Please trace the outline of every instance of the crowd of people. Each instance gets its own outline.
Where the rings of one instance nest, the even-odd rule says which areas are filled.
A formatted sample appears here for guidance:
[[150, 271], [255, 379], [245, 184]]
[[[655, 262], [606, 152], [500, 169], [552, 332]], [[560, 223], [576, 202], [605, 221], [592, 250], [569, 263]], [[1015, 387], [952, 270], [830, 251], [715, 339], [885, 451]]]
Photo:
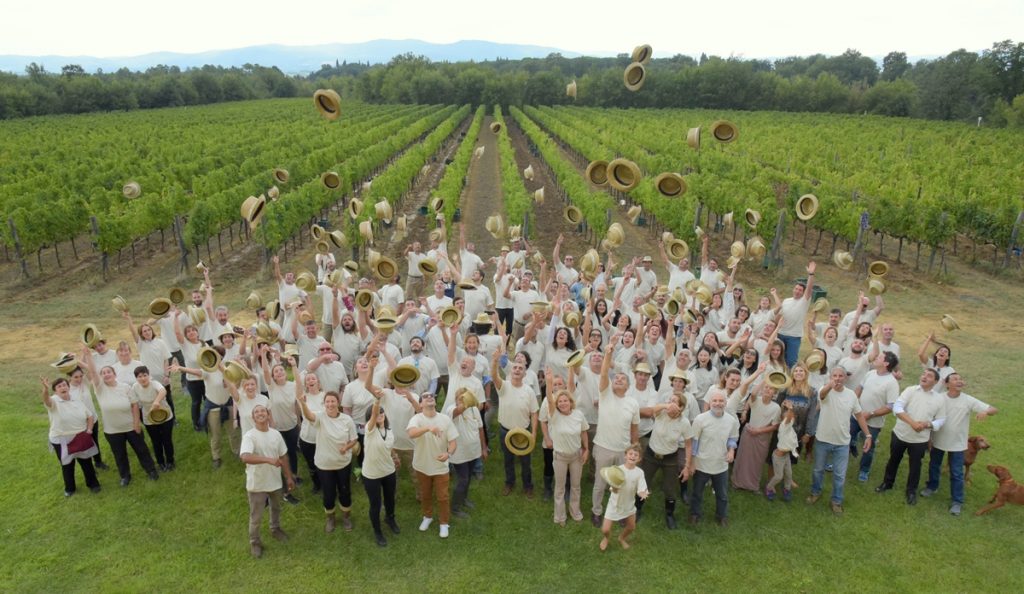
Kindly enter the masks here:
[[[93, 492], [101, 489], [95, 468], [104, 469], [98, 436], [101, 429], [124, 487], [133, 480], [128, 446], [151, 481], [175, 469], [174, 425], [207, 434], [213, 469], [221, 467], [225, 447], [245, 464], [251, 553], [262, 556], [261, 522], [268, 505], [272, 537], [287, 541], [281, 522], [282, 502], [298, 503], [298, 486], [306, 483], [323, 500], [325, 532], [354, 530], [352, 480], [362, 483], [375, 542], [387, 546], [384, 524], [397, 536], [396, 495], [400, 474], [409, 474], [422, 511], [421, 531], [428, 531], [436, 518], [441, 539], [451, 532], [451, 517], [468, 518], [475, 506], [469, 492], [492, 449], [499, 449], [504, 463], [504, 495], [534, 497], [533, 460], [538, 444], [543, 461], [542, 488], [556, 525], [584, 521], [583, 475], [593, 476], [589, 520], [602, 531], [601, 550], [606, 549], [614, 526], [625, 549], [655, 485], [660, 485], [666, 528], [677, 529], [677, 505], [692, 525], [702, 522], [707, 485], [712, 485], [717, 523], [728, 525], [730, 488], [790, 502], [796, 489], [791, 466], [801, 460], [814, 464], [806, 504], [817, 503], [831, 473], [830, 510], [842, 515], [849, 457], [859, 457], [857, 480], [868, 482], [880, 441], [889, 441], [889, 458], [875, 492], [894, 489], [904, 454], [910, 459], [904, 489], [907, 504], [938, 494], [944, 457], [949, 466], [950, 514], [959, 515], [964, 503], [963, 459], [972, 414], [981, 420], [997, 410], [964, 392], [965, 378], [952, 367], [951, 348], [929, 334], [915, 354], [923, 369], [917, 382], [900, 390], [906, 365], [893, 324], [883, 321], [884, 300], [859, 294], [846, 314], [815, 295], [817, 265], [812, 261], [786, 298], [773, 288], [756, 297], [737, 281], [738, 258], [722, 268], [702, 240], [699, 269], [659, 249], [669, 275], [659, 280], [649, 256], [625, 262], [562, 253], [561, 235], [549, 261], [516, 236], [494, 256], [479, 256], [460, 228], [459, 253], [449, 256], [443, 234], [433, 236], [429, 250], [413, 241], [399, 262], [371, 253], [366, 277], [354, 261], [338, 266], [330, 252], [316, 255], [316, 274], [284, 272], [274, 257], [277, 298], [266, 302], [255, 292], [245, 301], [257, 318], [247, 329], [232, 323], [230, 309], [219, 300], [207, 268], [200, 288], [149, 304], [150, 321], [138, 324], [122, 306], [128, 338], [112, 350], [96, 327], [83, 331], [83, 344], [54, 363], [62, 377], [42, 379], [42, 399], [50, 418], [49, 442], [61, 463], [65, 497], [76, 493], [76, 462]], [[926, 487], [919, 490], [924, 455], [931, 452]], [[889, 414], [897, 417], [891, 435], [880, 434]]]

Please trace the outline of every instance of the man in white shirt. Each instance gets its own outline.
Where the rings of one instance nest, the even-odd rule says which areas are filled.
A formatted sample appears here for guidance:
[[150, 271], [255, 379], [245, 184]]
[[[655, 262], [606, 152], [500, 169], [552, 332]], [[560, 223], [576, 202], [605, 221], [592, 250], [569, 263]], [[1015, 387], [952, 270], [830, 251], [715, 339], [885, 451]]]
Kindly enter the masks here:
[[801, 281], [794, 285], [791, 297], [783, 300], [780, 311], [780, 315], [783, 320], [783, 324], [779, 331], [778, 338], [785, 344], [785, 355], [787, 367], [791, 368], [797, 361], [806, 317], [814, 287], [816, 263], [811, 261], [806, 268], [807, 274], [806, 282]]
[[404, 293], [411, 298], [418, 298], [424, 290], [424, 278], [423, 273], [419, 268], [419, 264], [428, 258], [422, 251], [420, 242], [415, 241], [406, 247], [404, 254], [407, 261], [407, 278], [406, 287]]
[[399, 282], [400, 278], [398, 274], [387, 280], [385, 285], [379, 291], [379, 295], [382, 305], [390, 307], [393, 312], [398, 312], [402, 303], [405, 301], [405, 293]]
[[839, 366], [831, 371], [829, 381], [819, 393], [820, 408], [814, 446], [814, 468], [812, 472], [812, 485], [810, 494], [806, 500], [808, 504], [814, 504], [819, 500], [823, 489], [823, 482], [826, 466], [833, 465], [833, 486], [831, 500], [831, 508], [834, 515], [842, 515], [845, 480], [849, 457], [850, 431], [850, 416], [855, 417], [860, 429], [865, 435], [864, 452], [870, 449], [872, 439], [856, 394], [845, 386], [846, 372]]
[[697, 525], [701, 520], [703, 496], [707, 483], [711, 482], [716, 500], [716, 519], [721, 526], [728, 526], [728, 467], [734, 458], [739, 435], [739, 421], [735, 416], [725, 413], [726, 399], [722, 393], [716, 393], [711, 397], [709, 410], [697, 416], [692, 427], [691, 456], [694, 466], [690, 499], [690, 525]]
[[579, 273], [574, 267], [574, 257], [569, 254], [565, 255], [564, 262], [560, 257], [560, 252], [562, 244], [564, 240], [564, 236], [560, 233], [556, 241], [553, 251], [553, 262], [555, 263], [556, 277], [559, 283], [567, 285], [572, 285], [579, 277]]
[[904, 390], [893, 406], [893, 410], [898, 420], [893, 430], [889, 460], [887, 464], [883, 481], [875, 490], [878, 494], [892, 489], [904, 454], [909, 452], [909, 469], [906, 490], [906, 500], [908, 505], [915, 505], [917, 501], [917, 493], [923, 456], [927, 451], [932, 432], [941, 429], [945, 421], [945, 396], [934, 391], [935, 386], [939, 379], [938, 371], [928, 368], [921, 375], [918, 385], [909, 387]]
[[[899, 363], [898, 357], [891, 353], [879, 353], [873, 361], [874, 369], [868, 372], [864, 379], [855, 391], [859, 399], [871, 437], [871, 447], [865, 452], [860, 464], [858, 478], [859, 482], [866, 482], [868, 479], [879, 437], [880, 432], [884, 426], [887, 415], [892, 412], [892, 406], [899, 396], [900, 390], [898, 381], [893, 373]], [[860, 429], [855, 419], [851, 418], [850, 427], [851, 436], [850, 447], [850, 454], [856, 457], [858, 453]]]
[[619, 338], [615, 338], [606, 346], [598, 383], [598, 421], [594, 439], [593, 454], [595, 466], [595, 476], [592, 497], [592, 524], [596, 527], [602, 526], [603, 498], [608, 486], [599, 472], [604, 467], [622, 465], [625, 460], [625, 451], [632, 444], [638, 442], [638, 428], [640, 421], [640, 407], [636, 400], [626, 397], [630, 382], [628, 375], [622, 371], [616, 371], [613, 378], [609, 378], [615, 345]]
[[240, 448], [240, 460], [246, 464], [246, 487], [250, 509], [249, 520], [250, 549], [252, 556], [258, 558], [262, 556], [263, 548], [260, 536], [260, 528], [264, 511], [269, 501], [270, 511], [270, 526], [272, 537], [283, 542], [288, 541], [288, 535], [280, 528], [280, 516], [283, 493], [281, 476], [283, 472], [288, 492], [295, 488], [294, 482], [288, 461], [286, 444], [280, 432], [270, 427], [270, 414], [268, 408], [258, 404], [251, 413], [255, 426], [243, 436]]
[[518, 341], [524, 334], [529, 315], [532, 311], [532, 303], [543, 300], [541, 294], [532, 287], [533, 273], [529, 270], [525, 270], [518, 284], [518, 288], [507, 287], [506, 295], [511, 299], [513, 308], [513, 328], [512, 337], [513, 341]]
[[873, 353], [879, 350], [883, 352], [893, 352], [898, 358], [900, 355], [900, 346], [894, 340], [894, 326], [890, 323], [885, 323], [881, 325], [880, 336], [873, 344], [871, 351]]
[[854, 339], [851, 345], [851, 354], [840, 359], [838, 366], [843, 368], [847, 372], [846, 388], [855, 389], [861, 385], [868, 372], [871, 368], [871, 362], [864, 354], [866, 346], [861, 339]]
[[959, 373], [955, 372], [946, 377], [947, 390], [945, 396], [946, 420], [940, 429], [933, 432], [929, 463], [929, 475], [926, 487], [919, 494], [923, 497], [929, 497], [938, 491], [944, 455], [948, 453], [949, 457], [950, 483], [952, 503], [949, 512], [955, 516], [959, 516], [964, 502], [964, 456], [968, 446], [969, 427], [971, 413], [976, 414], [977, 420], [981, 421], [997, 413], [997, 409], [967, 394], [962, 393], [965, 382]]
[[661, 256], [669, 273], [669, 277], [667, 285], [671, 295], [676, 289], [684, 291], [686, 283], [695, 278], [694, 274], [689, 270], [690, 263], [688, 258], [683, 258], [679, 260], [678, 264], [673, 264], [665, 250], [663, 243], [658, 243]]
[[526, 369], [524, 364], [513, 361], [507, 380], [502, 380], [499, 371], [498, 362], [505, 349], [502, 347], [494, 351], [491, 362], [492, 380], [498, 395], [498, 419], [500, 427], [500, 442], [504, 457], [505, 483], [502, 494], [508, 496], [515, 486], [515, 463], [519, 461], [524, 492], [529, 499], [533, 498], [531, 459], [530, 454], [518, 455], [511, 452], [505, 444], [506, 435], [513, 429], [524, 429], [530, 432], [536, 441], [538, 422], [538, 395], [523, 382]]
[[466, 241], [464, 224], [460, 223], [460, 236], [459, 247], [460, 245], [459, 257], [461, 260], [461, 273], [464, 278], [472, 278], [474, 272], [478, 270], [483, 270], [485, 263], [475, 251], [475, 243]]

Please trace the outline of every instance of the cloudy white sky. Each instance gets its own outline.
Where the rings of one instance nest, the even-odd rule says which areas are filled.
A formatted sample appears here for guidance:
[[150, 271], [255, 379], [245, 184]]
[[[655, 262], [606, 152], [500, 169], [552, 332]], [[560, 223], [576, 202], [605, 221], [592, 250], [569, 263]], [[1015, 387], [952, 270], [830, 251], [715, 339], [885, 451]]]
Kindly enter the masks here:
[[1024, 0], [864, 0], [841, 2], [826, 0], [726, 0], [699, 2], [684, 0], [613, 1], [517, 0], [501, 3], [483, 0], [341, 0], [337, 2], [284, 2], [277, 0], [176, 0], [165, 2], [130, 0], [52, 0], [14, 3], [4, 9], [5, 32], [0, 37], [0, 54], [126, 56], [158, 51], [196, 52], [272, 43], [295, 45], [411, 38], [440, 43], [469, 39], [548, 46], [585, 53], [612, 53], [629, 50], [638, 43], [650, 43], [659, 55], [708, 53], [725, 56], [772, 57], [817, 53], [838, 54], [852, 47], [867, 55], [881, 56], [895, 49], [911, 55], [941, 55], [960, 48], [982, 50], [1003, 39], [1024, 40]]

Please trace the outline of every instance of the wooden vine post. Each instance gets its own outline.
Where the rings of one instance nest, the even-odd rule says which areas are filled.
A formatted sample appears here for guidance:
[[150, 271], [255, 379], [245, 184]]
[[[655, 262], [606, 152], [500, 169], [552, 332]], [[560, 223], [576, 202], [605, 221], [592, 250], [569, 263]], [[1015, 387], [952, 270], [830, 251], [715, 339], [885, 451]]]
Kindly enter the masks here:
[[29, 274], [26, 262], [22, 253], [19, 237], [13, 218], [9, 218], [8, 221], [11, 234], [14, 244], [16, 256], [19, 262], [22, 275], [26, 278], [29, 278]]

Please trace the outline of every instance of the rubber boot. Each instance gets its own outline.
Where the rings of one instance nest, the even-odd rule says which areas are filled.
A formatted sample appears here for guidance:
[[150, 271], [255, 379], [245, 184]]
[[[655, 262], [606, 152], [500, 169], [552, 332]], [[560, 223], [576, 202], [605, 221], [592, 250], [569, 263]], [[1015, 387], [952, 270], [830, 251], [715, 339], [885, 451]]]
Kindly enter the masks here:
[[326, 517], [325, 532], [330, 533], [334, 532], [336, 524], [336, 518], [334, 509], [326, 512]]
[[670, 499], [665, 501], [665, 519], [667, 530], [675, 530], [677, 526], [674, 516], [676, 501]]
[[341, 522], [343, 527], [346, 532], [349, 532], [353, 530], [353, 524], [351, 518], [351, 514], [350, 510], [343, 510]]

